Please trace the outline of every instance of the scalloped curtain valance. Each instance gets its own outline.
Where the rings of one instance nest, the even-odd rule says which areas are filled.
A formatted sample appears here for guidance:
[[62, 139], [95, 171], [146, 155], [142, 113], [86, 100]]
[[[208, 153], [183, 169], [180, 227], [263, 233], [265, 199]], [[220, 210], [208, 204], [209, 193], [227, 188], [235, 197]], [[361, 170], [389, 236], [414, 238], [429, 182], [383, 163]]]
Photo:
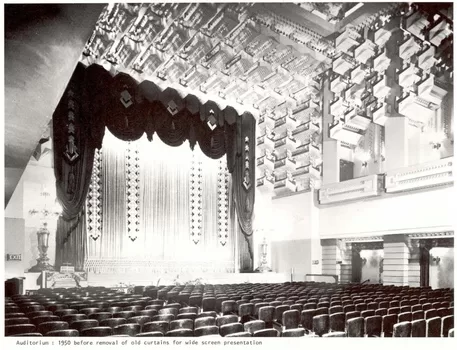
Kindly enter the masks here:
[[[79, 63], [53, 116], [54, 167], [56, 179], [57, 197], [63, 208], [63, 213], [57, 235], [57, 249], [75, 249], [75, 245], [70, 243], [76, 239], [74, 235], [83, 231], [77, 228], [84, 214], [83, 210], [91, 177], [95, 150], [101, 148], [106, 127], [116, 137], [125, 141], [139, 140], [145, 133], [151, 142], [155, 134], [166, 144], [172, 146], [181, 146], [187, 139], [192, 150], [197, 142], [203, 153], [210, 158], [216, 159], [226, 156], [228, 169], [233, 179], [233, 190], [239, 227], [244, 239], [244, 248], [240, 246], [240, 252], [246, 252], [240, 259], [240, 271], [251, 271], [253, 267], [252, 234], [252, 218], [255, 196], [255, 119], [249, 112], [239, 115], [231, 106], [221, 109], [212, 100], [202, 104], [194, 95], [180, 96], [177, 91], [171, 88], [162, 91], [153, 83], [149, 81], [138, 83], [129, 75], [121, 73], [113, 77], [102, 66], [94, 65], [86, 67]], [[85, 252], [68, 252], [80, 266]]]

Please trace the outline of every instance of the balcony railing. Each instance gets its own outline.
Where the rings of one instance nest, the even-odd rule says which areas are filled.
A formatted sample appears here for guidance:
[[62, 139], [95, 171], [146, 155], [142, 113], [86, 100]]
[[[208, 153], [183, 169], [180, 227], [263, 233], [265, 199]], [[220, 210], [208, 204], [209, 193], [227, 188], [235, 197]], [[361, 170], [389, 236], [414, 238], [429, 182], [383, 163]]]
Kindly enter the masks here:
[[358, 178], [338, 183], [323, 185], [319, 191], [319, 200], [320, 204], [329, 204], [347, 201], [363, 199], [380, 195], [383, 190], [383, 175], [369, 175], [369, 176]]
[[453, 183], [453, 156], [436, 161], [400, 169], [389, 171], [386, 174], [386, 179], [385, 184], [386, 192], [390, 193], [408, 191], [430, 187], [434, 187]]

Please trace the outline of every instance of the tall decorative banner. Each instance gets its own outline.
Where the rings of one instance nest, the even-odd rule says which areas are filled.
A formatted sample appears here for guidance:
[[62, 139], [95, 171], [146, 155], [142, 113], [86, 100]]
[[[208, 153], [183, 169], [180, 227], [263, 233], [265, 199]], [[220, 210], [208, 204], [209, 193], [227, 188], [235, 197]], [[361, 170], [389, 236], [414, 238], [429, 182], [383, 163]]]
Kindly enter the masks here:
[[229, 174], [227, 167], [226, 160], [222, 159], [218, 161], [218, 221], [218, 235], [219, 243], [223, 246], [227, 245], [228, 233], [228, 200]]
[[140, 231], [140, 179], [140, 162], [138, 146], [136, 142], [129, 144], [126, 150], [126, 187], [127, 209], [127, 232], [129, 239], [133, 242], [137, 239]]
[[195, 156], [194, 151], [192, 154], [192, 163], [190, 179], [190, 200], [191, 222], [190, 229], [191, 227], [191, 238], [194, 243], [197, 244], [199, 243], [201, 237], [202, 219], [203, 214], [202, 201], [202, 194], [203, 190], [202, 181], [202, 166], [201, 162]]
[[102, 182], [101, 171], [102, 163], [101, 161], [102, 157], [102, 150], [95, 149], [93, 169], [86, 202], [86, 223], [88, 236], [94, 241], [96, 241], [100, 238], [102, 226]]

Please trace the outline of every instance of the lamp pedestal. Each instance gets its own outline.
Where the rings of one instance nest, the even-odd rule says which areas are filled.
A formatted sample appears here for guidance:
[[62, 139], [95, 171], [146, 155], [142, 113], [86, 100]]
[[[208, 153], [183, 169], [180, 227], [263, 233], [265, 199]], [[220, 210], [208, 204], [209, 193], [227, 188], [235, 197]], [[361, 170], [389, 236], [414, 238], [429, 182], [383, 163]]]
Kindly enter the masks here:
[[39, 253], [40, 251], [40, 256], [37, 260], [37, 264], [29, 269], [29, 273], [30, 272], [55, 271], [54, 267], [49, 264], [49, 259], [47, 256], [48, 246], [48, 242], [50, 233], [47, 227], [47, 223], [43, 223], [43, 226], [37, 231], [38, 245]]
[[260, 265], [255, 271], [260, 273], [271, 272], [272, 270], [268, 265], [266, 257], [267, 257], [267, 251], [268, 245], [265, 238], [264, 238], [263, 242], [261, 245], [261, 253], [262, 257], [261, 260]]

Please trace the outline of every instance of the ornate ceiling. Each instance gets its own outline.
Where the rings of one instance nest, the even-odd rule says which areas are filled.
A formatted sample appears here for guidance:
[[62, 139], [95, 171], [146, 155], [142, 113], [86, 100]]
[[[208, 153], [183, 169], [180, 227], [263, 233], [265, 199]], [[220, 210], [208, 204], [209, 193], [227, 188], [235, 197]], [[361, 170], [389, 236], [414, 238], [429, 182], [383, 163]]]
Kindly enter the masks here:
[[[183, 97], [189, 94], [195, 95], [203, 103], [214, 100], [222, 110], [227, 106], [235, 108], [239, 114], [250, 111], [258, 120], [257, 189], [273, 195], [279, 195], [319, 188], [322, 175], [322, 147], [323, 131], [328, 131], [323, 121], [324, 80], [338, 76], [340, 81], [364, 79], [370, 72], [372, 46], [366, 47], [368, 31], [382, 33], [382, 27], [388, 23], [393, 14], [400, 16], [407, 3], [325, 3], [275, 3], [214, 4], [210, 3], [150, 3], [144, 4], [110, 4], [103, 11], [80, 59], [86, 66], [97, 62], [113, 75], [123, 71], [140, 82], [146, 80], [153, 81], [160, 89], [175, 88]], [[339, 42], [341, 38], [358, 45], [356, 59], [348, 57], [346, 48]], [[364, 68], [348, 77], [337, 70], [343, 66], [356, 64]], [[383, 64], [385, 60], [375, 63], [378, 67]], [[342, 33], [349, 34], [346, 39]]]

